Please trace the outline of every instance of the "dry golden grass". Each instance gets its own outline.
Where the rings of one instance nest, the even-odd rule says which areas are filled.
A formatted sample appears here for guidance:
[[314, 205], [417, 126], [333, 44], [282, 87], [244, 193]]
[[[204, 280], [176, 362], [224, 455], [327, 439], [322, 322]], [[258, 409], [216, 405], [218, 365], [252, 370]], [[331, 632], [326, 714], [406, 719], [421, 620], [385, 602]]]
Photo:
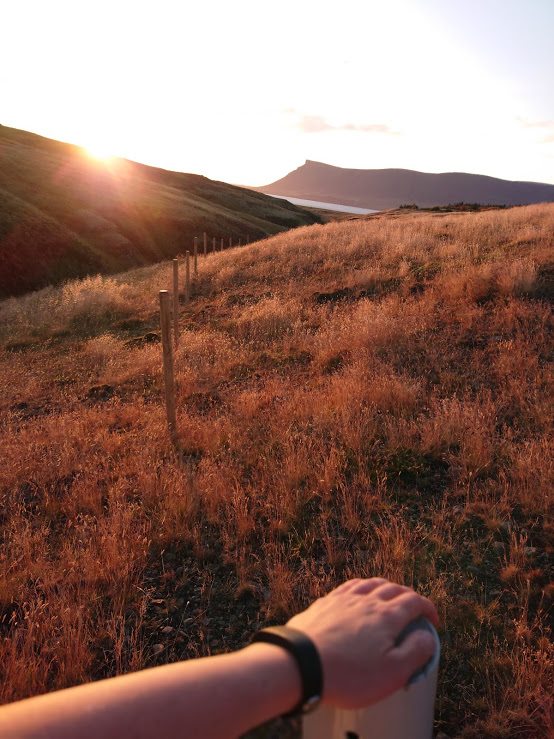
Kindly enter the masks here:
[[381, 575], [415, 586], [439, 605], [443, 646], [436, 726], [452, 737], [548, 737], [554, 730], [550, 699], [554, 688], [554, 657], [549, 620], [554, 596], [552, 409], [552, 325], [554, 205], [497, 211], [349, 221], [302, 229], [201, 261], [191, 305], [181, 309], [181, 344], [175, 355], [180, 442], [172, 448], [165, 429], [160, 346], [147, 334], [157, 331], [157, 290], [171, 286], [170, 263], [108, 278], [91, 278], [0, 303], [0, 359], [2, 539], [0, 573], [2, 700], [6, 701], [164, 661], [236, 648], [261, 624], [285, 617], [347, 577]]

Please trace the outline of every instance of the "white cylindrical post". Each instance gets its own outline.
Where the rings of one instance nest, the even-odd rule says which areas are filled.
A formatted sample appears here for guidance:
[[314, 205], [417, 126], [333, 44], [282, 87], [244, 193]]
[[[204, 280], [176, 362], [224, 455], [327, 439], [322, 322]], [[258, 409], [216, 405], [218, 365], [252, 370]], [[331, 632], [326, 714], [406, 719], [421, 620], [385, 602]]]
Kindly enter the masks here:
[[338, 709], [325, 706], [319, 707], [303, 718], [303, 739], [345, 739], [345, 737], [355, 737], [359, 739], [431, 739], [433, 734], [434, 708], [440, 650], [440, 642], [434, 627], [423, 617], [413, 622], [401, 635], [401, 639], [413, 630], [422, 628], [431, 632], [435, 640], [435, 653], [429, 662], [416, 672], [404, 687], [380, 701], [366, 708], [356, 710]]

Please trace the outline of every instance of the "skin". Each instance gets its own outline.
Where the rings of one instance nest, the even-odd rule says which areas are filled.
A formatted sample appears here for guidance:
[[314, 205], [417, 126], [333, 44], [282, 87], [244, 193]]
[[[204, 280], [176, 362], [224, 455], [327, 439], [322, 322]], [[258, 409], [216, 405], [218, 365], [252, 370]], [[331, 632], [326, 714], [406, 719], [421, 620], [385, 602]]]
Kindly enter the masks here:
[[[257, 642], [235, 653], [172, 664], [36, 697], [0, 708], [0, 736], [12, 739], [97, 739], [100, 735], [104, 739], [145, 739], [181, 737], [220, 739], [235, 737], [260, 724], [293, 708], [301, 697], [301, 683], [294, 657], [278, 646]], [[432, 656], [434, 644], [430, 634], [422, 631], [410, 634], [399, 647], [394, 646], [396, 638], [411, 620], [424, 615], [436, 626], [438, 618], [434, 604], [410, 589], [379, 578], [348, 581], [291, 619], [288, 624], [309, 636], [317, 647], [322, 663], [324, 679], [323, 704], [346, 708], [359, 708], [377, 701], [404, 685], [412, 673]]]
[[373, 578], [368, 580], [350, 580], [324, 597], [317, 600], [305, 611], [292, 618], [287, 624], [305, 632], [315, 644], [322, 660], [324, 677], [324, 703], [341, 708], [359, 708], [376, 702], [404, 685], [412, 674], [432, 656], [435, 647], [432, 634], [421, 630], [412, 633], [396, 648], [396, 638], [410, 622], [420, 616], [425, 616], [435, 627], [438, 623], [438, 615], [434, 604], [408, 587], [398, 585], [381, 578]]

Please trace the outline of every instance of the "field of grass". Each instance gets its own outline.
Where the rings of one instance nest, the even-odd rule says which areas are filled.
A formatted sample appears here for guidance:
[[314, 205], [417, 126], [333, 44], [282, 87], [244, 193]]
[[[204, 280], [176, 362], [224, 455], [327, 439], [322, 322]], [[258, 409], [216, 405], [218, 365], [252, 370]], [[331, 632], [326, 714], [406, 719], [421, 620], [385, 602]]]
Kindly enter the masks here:
[[7, 701], [167, 661], [224, 651], [243, 645], [255, 628], [282, 620], [347, 577], [383, 575], [419, 589], [439, 605], [442, 652], [436, 712], [437, 730], [452, 738], [551, 737], [553, 731], [554, 651], [551, 632], [554, 594], [552, 300], [554, 292], [554, 204], [479, 213], [432, 214], [340, 222], [303, 228], [201, 260], [190, 306], [180, 306], [181, 343], [175, 355], [180, 440], [172, 447], [165, 428], [157, 290], [171, 287], [170, 262], [108, 277], [92, 277], [0, 303], [0, 419], [1, 467], [0, 627], [1, 701]]

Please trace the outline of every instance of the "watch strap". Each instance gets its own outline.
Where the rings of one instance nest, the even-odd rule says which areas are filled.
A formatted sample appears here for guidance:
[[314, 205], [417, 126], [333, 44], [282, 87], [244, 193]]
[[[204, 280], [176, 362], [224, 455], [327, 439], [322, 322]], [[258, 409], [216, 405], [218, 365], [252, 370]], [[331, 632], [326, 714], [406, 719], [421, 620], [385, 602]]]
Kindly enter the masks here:
[[309, 712], [319, 704], [323, 691], [323, 674], [320, 656], [313, 642], [302, 631], [286, 626], [271, 626], [263, 629], [255, 633], [252, 638], [252, 642], [263, 642], [273, 644], [284, 648], [294, 657], [299, 669], [302, 686], [302, 696], [299, 703], [286, 715], [291, 716]]

